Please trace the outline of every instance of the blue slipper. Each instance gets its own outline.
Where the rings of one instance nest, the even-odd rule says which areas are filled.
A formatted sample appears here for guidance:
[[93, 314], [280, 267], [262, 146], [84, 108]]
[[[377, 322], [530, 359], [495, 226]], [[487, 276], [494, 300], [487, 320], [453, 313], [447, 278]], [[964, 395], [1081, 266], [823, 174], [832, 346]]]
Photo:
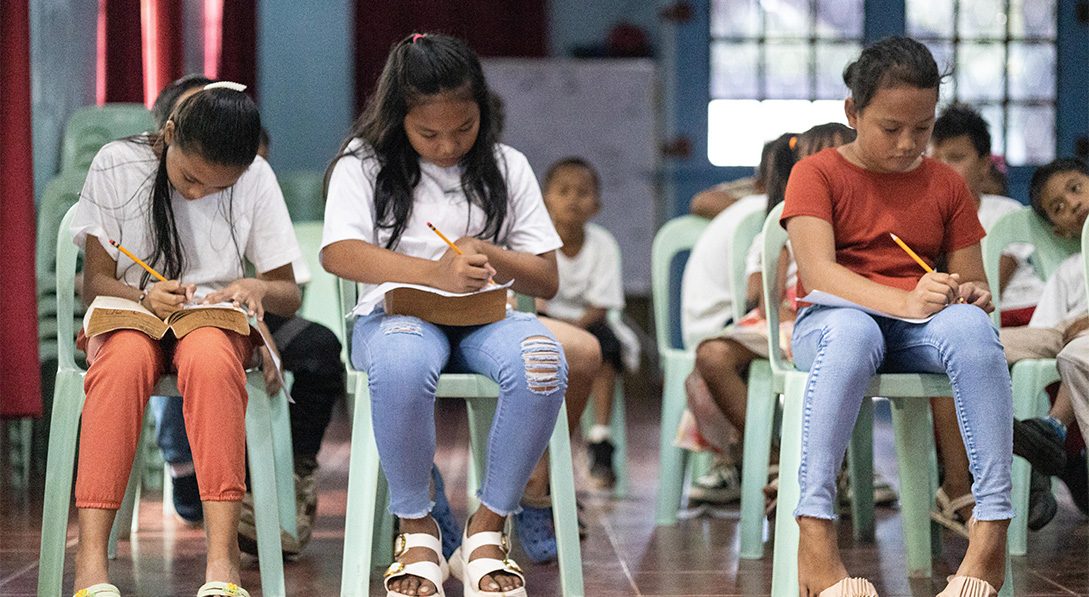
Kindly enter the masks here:
[[461, 542], [462, 533], [445, 494], [444, 483], [437, 466], [433, 464], [431, 472], [434, 488], [434, 505], [431, 512], [432, 517], [437, 522], [442, 534], [442, 552], [444, 558], [449, 559]]
[[542, 507], [527, 506], [523, 500], [522, 511], [514, 515], [514, 528], [523, 550], [532, 561], [539, 564], [555, 559], [558, 551], [553, 520], [552, 506]]

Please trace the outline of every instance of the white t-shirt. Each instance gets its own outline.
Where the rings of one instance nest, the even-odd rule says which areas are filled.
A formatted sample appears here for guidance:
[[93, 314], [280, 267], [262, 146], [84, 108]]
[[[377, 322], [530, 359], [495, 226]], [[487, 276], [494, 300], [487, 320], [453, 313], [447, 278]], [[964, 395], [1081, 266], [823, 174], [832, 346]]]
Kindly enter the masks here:
[[[762, 274], [763, 248], [763, 233], [759, 232], [754, 238], [746, 256], [746, 268], [745, 273], [746, 279], [750, 278], [753, 274]], [[786, 248], [790, 257], [787, 267], [787, 276], [784, 287], [786, 289], [790, 289], [795, 287], [797, 283], [797, 265], [794, 259], [790, 242], [787, 240]]]
[[734, 292], [730, 278], [731, 249], [733, 234], [740, 220], [751, 213], [767, 208], [767, 195], [745, 196], [721, 212], [711, 221], [694, 246], [685, 267], [682, 279], [681, 302], [681, 322], [682, 334], [686, 346], [693, 347], [706, 338], [717, 336], [732, 317]]
[[1065, 259], [1046, 283], [1029, 324], [1030, 327], [1051, 328], [1061, 324], [1068, 325], [1073, 319], [1084, 316], [1089, 312], [1089, 303], [1087, 303], [1086, 286], [1083, 256], [1080, 252]]
[[[259, 155], [231, 188], [190, 202], [171, 188], [171, 203], [186, 266], [180, 277], [182, 283], [196, 284], [198, 297], [222, 288], [245, 276], [243, 258], [253, 263], [257, 272], [266, 272], [301, 259], [301, 254], [284, 200], [272, 169]], [[71, 229], [76, 244], [84, 249], [87, 235], [93, 235], [117, 263], [116, 278], [137, 288], [145, 270], [108, 243], [112, 238], [146, 263], [154, 251], [149, 221], [151, 195], [159, 162], [148, 145], [139, 142], [120, 140], [105, 145], [94, 158], [82, 191]]]
[[[1017, 266], [1001, 294], [1000, 306], [1004, 309], [1014, 309], [1028, 307], [1036, 304], [1045, 283], [1038, 277], [1029, 260], [1034, 250], [1032, 245], [1020, 243], [1007, 246], [1004, 252], [1016, 260]], [[988, 231], [1001, 216], [1024, 209], [1024, 205], [1011, 198], [986, 194], [981, 196], [981, 203], [977, 214], [981, 224]], [[997, 281], [991, 281], [993, 287]]]
[[599, 226], [588, 224], [585, 229], [585, 241], [578, 254], [569, 258], [560, 250], [556, 254], [559, 277], [559, 288], [555, 297], [547, 302], [546, 310], [549, 315], [560, 319], [573, 320], [581, 318], [590, 306], [605, 309], [624, 309], [624, 301], [618, 244], [611, 233]]
[[[402, 235], [393, 251], [409, 256], [437, 260], [450, 248], [441, 238], [427, 227], [426, 223], [431, 222], [452, 241], [465, 236], [476, 236], [483, 231], [486, 218], [480, 206], [469, 204], [461, 182], [461, 166], [444, 168], [420, 159], [420, 180], [414, 190], [414, 201]], [[391, 235], [391, 229], [377, 227], [374, 200], [375, 180], [380, 169], [378, 161], [359, 138], [349, 143], [350, 154], [338, 160], [330, 176], [321, 248], [343, 240], [361, 240], [384, 249]], [[524, 155], [509, 146], [496, 144], [496, 157], [508, 187], [508, 212], [495, 244], [507, 249], [536, 255], [559, 249], [562, 243], [545, 208], [537, 180]], [[363, 305], [362, 299], [355, 312], [369, 313], [374, 305]], [[360, 296], [365, 297], [372, 285], [362, 289]]]

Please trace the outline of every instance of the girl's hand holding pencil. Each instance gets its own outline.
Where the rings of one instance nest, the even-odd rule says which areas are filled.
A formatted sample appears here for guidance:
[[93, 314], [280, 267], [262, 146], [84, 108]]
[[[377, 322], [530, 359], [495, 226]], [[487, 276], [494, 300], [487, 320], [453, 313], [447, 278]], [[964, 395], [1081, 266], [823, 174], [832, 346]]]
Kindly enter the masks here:
[[160, 317], [165, 317], [181, 309], [183, 305], [191, 301], [196, 285], [183, 285], [177, 280], [168, 280], [161, 274], [137, 257], [115, 240], [109, 238], [109, 243], [133, 261], [159, 280], [149, 289], [142, 303]]
[[981, 308], [989, 313], [994, 310], [990, 291], [974, 282], [961, 283], [959, 274], [949, 274], [937, 272], [918, 256], [907, 244], [894, 234], [890, 233], [894, 242], [925, 270], [926, 274], [920, 279], [915, 288], [909, 295], [908, 302], [909, 311], [922, 315], [918, 318], [925, 318], [953, 303], [972, 304]]
[[464, 237], [452, 242], [428, 222], [429, 227], [445, 241], [450, 247], [437, 262], [436, 274], [433, 285], [439, 289], [458, 293], [473, 292], [481, 289], [491, 283], [496, 271], [488, 262], [487, 256], [479, 250], [478, 243], [484, 242], [471, 237]]

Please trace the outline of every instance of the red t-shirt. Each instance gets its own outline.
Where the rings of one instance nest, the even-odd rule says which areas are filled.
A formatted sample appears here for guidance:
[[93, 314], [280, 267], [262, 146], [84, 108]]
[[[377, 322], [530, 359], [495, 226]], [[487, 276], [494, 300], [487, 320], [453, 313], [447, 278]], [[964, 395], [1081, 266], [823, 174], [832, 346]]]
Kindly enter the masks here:
[[[986, 234], [979, 222], [972, 195], [960, 175], [940, 162], [925, 157], [919, 166], [908, 172], [883, 174], [869, 171], [850, 162], [835, 148], [829, 148], [804, 159], [794, 166], [787, 185], [784, 209], [780, 222], [783, 226], [789, 218], [801, 215], [816, 217], [832, 223], [837, 263], [854, 272], [878, 283], [911, 291], [925, 271], [894, 242], [889, 233], [894, 233], [932, 267], [940, 256], [978, 243]], [[807, 295], [799, 277], [798, 297]]]

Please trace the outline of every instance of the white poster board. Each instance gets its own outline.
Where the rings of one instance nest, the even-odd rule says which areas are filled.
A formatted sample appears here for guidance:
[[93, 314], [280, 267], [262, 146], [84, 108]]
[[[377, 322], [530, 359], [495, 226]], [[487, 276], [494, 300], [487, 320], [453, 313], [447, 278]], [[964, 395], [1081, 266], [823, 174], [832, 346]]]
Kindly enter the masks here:
[[648, 296], [650, 289], [650, 254], [655, 226], [658, 192], [655, 182], [657, 151], [654, 62], [648, 59], [612, 59], [590, 60], [558, 59], [487, 59], [482, 62], [489, 85], [505, 102], [506, 121], [502, 142], [524, 152], [540, 181], [553, 162], [568, 156], [579, 156], [590, 162], [601, 176], [602, 210], [594, 221], [609, 230], [617, 238], [622, 254], [625, 293]]

